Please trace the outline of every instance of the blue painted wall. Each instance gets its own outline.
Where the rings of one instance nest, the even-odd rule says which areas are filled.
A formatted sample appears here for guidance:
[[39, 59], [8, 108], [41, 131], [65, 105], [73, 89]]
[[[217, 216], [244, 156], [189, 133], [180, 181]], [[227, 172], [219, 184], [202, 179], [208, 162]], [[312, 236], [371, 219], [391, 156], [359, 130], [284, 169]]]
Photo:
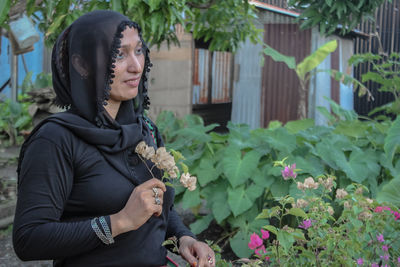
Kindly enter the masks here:
[[[30, 52], [23, 54], [24, 56], [28, 71], [32, 71], [33, 75], [32, 77], [33, 81], [37, 78], [35, 76], [43, 71], [43, 57], [44, 45], [43, 34], [38, 31], [40, 36], [40, 41], [34, 44], [34, 50]], [[10, 67], [11, 59], [11, 46], [8, 39], [3, 36], [0, 36], [1, 40], [0, 70], [0, 87], [10, 78], [11, 66]], [[18, 57], [18, 85], [21, 86], [24, 79], [27, 73], [25, 72], [21, 54]], [[9, 85], [0, 93], [2, 97], [11, 97], [11, 90]]]

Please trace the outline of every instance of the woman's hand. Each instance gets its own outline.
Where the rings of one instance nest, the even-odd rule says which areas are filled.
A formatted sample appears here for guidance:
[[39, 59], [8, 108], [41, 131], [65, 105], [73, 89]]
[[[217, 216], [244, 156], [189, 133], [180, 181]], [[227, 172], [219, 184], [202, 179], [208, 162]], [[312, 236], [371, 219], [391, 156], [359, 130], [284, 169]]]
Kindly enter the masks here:
[[[166, 190], [166, 187], [164, 183], [157, 179], [153, 178], [136, 187], [131, 194], [124, 208], [119, 212], [110, 216], [112, 232], [112, 236], [114, 237], [122, 233], [137, 229], [141, 226], [153, 215], [160, 216], [162, 212], [163, 199], [163, 195]], [[158, 192], [158, 197], [161, 202], [157, 204], [155, 200], [155, 193], [152, 188], [156, 188]]]
[[192, 266], [203, 267], [208, 267], [215, 266], [215, 255], [213, 251], [206, 243], [198, 241], [193, 238], [189, 236], [184, 236], [179, 239], [179, 252], [182, 257]]

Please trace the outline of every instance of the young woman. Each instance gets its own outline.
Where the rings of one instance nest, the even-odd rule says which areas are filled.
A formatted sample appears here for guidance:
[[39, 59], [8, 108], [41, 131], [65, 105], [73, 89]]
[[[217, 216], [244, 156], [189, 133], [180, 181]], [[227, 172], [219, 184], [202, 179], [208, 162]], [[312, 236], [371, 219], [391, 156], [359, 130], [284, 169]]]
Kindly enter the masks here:
[[13, 231], [14, 250], [22, 260], [53, 259], [55, 266], [160, 266], [167, 264], [166, 249], [161, 245], [166, 238], [173, 236], [178, 237], [180, 254], [193, 266], [214, 266], [214, 253], [205, 243], [197, 241], [194, 236], [183, 224], [173, 208], [174, 190], [164, 185], [159, 179], [153, 178], [135, 152], [136, 145], [142, 140], [155, 148], [164, 145], [156, 126], [142, 114], [149, 104], [147, 93], [147, 75], [151, 66], [148, 49], [142, 39], [140, 27], [121, 14], [111, 11], [93, 11], [79, 18], [60, 35], [53, 49], [52, 59], [53, 83], [59, 104], [68, 110], [48, 118], [36, 127], [21, 149], [19, 168], [18, 199]]

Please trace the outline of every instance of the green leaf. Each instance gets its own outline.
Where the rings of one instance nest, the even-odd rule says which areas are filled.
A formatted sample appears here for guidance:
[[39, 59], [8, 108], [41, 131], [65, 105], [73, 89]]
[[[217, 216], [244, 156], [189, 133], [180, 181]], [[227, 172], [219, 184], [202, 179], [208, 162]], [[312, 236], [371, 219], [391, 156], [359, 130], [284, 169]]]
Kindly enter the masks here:
[[202, 158], [198, 167], [192, 171], [197, 175], [199, 183], [202, 187], [203, 187], [208, 184], [208, 183], [217, 179], [219, 178], [220, 172], [215, 168], [213, 159], [207, 158]]
[[128, 0], [128, 9], [132, 9], [139, 5], [141, 2], [141, 0]]
[[287, 155], [287, 154], [291, 154], [293, 150], [295, 150], [297, 145], [296, 142], [296, 136], [292, 134], [289, 134], [286, 128], [279, 128], [274, 130], [268, 131], [268, 135], [265, 136], [265, 139], [271, 147]]
[[278, 231], [277, 228], [271, 225], [266, 225], [264, 226], [263, 227], [263, 228], [271, 232], [276, 235], [278, 235]]
[[161, 1], [162, 0], [149, 0], [148, 3], [148, 4], [150, 7], [150, 12], [152, 12], [157, 9], [159, 8]]
[[394, 155], [400, 144], [400, 116], [397, 116], [396, 120], [394, 121], [392, 125], [389, 129], [386, 138], [385, 136], [384, 150], [386, 154], [388, 159], [392, 162]]
[[266, 46], [265, 50], [264, 48], [264, 53], [269, 56], [272, 57], [273, 60], [277, 62], [283, 62], [291, 69], [295, 69], [296, 67], [296, 62], [294, 57], [286, 56], [278, 52], [278, 51], [267, 45]]
[[269, 209], [263, 209], [262, 213], [261, 213], [255, 218], [258, 219], [265, 219], [273, 217], [277, 217], [279, 216], [280, 208], [277, 206], [276, 206]]
[[48, 37], [52, 34], [53, 34], [57, 31], [64, 20], [64, 18], [69, 14], [63, 14], [56, 18], [52, 24], [49, 27], [46, 33], [46, 37]]
[[277, 238], [279, 242], [285, 250], [287, 253], [294, 242], [295, 240], [293, 236], [289, 233], [283, 230], [279, 230], [278, 235], [277, 233]]
[[382, 191], [378, 192], [377, 199], [379, 202], [389, 202], [395, 205], [396, 206], [400, 206], [400, 177], [393, 178], [390, 182], [383, 186]]
[[232, 186], [235, 187], [242, 184], [246, 182], [246, 180], [252, 176], [256, 169], [258, 165], [259, 160], [261, 156], [258, 152], [253, 150], [246, 153], [242, 160], [242, 152], [238, 147], [234, 145], [230, 145], [226, 150], [224, 154], [225, 157], [222, 161], [223, 167], [224, 172]]
[[22, 129], [26, 126], [31, 122], [31, 117], [27, 115], [19, 117], [15, 123], [14, 122], [14, 127], [17, 129]]
[[228, 203], [235, 217], [246, 211], [252, 207], [253, 203], [251, 200], [251, 196], [249, 194], [245, 189], [244, 185], [241, 186], [233, 189], [232, 188], [228, 188]]
[[210, 213], [209, 215], [201, 217], [200, 219], [196, 219], [196, 220], [194, 223], [190, 224], [190, 228], [193, 233], [195, 234], [199, 234], [206, 229], [207, 229], [213, 218], [213, 217]]
[[253, 251], [248, 248], [248, 244], [250, 240], [250, 234], [244, 231], [239, 231], [230, 241], [230, 245], [233, 251], [238, 257], [242, 258], [246, 258], [250, 257], [253, 252]]
[[289, 214], [299, 217], [306, 218], [307, 216], [305, 212], [302, 209], [298, 208], [291, 208], [288, 213]]
[[204, 198], [208, 200], [207, 201], [208, 206], [211, 206], [211, 210], [214, 217], [219, 224], [231, 214], [231, 211], [227, 201], [228, 196], [227, 189], [228, 183], [224, 180], [220, 179], [217, 183], [212, 183], [202, 190], [202, 194], [205, 194]]
[[298, 64], [296, 68], [296, 72], [300, 79], [304, 80], [306, 74], [314, 69], [323, 62], [326, 57], [331, 53], [336, 50], [337, 46], [337, 42], [336, 40], [332, 40], [319, 48], [309, 56], [305, 58], [302, 62]]
[[193, 191], [186, 190], [183, 196], [182, 204], [182, 208], [185, 209], [186, 209], [197, 206], [197, 205], [201, 204], [201, 201], [199, 193], [199, 189], [198, 187]]
[[11, 0], [4, 0], [0, 1], [0, 26], [3, 23], [7, 16], [10, 9], [10, 6]]
[[123, 13], [122, 2], [122, 0], [111, 0], [111, 9], [114, 11], [118, 12]]
[[284, 127], [288, 130], [289, 133], [294, 134], [298, 133], [298, 132], [309, 128], [315, 125], [315, 123], [313, 119], [302, 119], [304, 120], [299, 120], [291, 121], [287, 122]]
[[274, 197], [281, 197], [286, 196], [289, 192], [290, 181], [284, 181], [282, 177], [281, 179], [277, 179], [271, 187], [271, 192]]

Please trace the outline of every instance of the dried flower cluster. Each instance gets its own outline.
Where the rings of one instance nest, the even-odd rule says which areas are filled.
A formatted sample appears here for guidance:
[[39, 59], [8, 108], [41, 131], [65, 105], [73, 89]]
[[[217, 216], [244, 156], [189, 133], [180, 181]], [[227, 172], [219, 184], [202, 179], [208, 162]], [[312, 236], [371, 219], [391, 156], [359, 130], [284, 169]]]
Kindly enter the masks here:
[[[151, 160], [157, 168], [166, 172], [170, 178], [175, 179], [180, 171], [176, 165], [174, 157], [167, 151], [165, 147], [160, 147], [155, 151], [154, 147], [148, 146], [143, 140], [136, 146], [135, 151], [146, 165], [147, 167], [146, 160]], [[196, 189], [196, 185], [197, 179], [195, 176], [192, 176], [188, 173], [183, 173], [180, 178], [181, 184], [189, 190], [192, 191]], [[151, 169], [148, 170], [151, 172]]]
[[348, 193], [343, 189], [337, 189], [336, 194], [336, 198], [338, 199], [342, 199], [348, 195]]
[[197, 179], [195, 176], [192, 176], [188, 173], [183, 173], [181, 176], [180, 181], [183, 186], [187, 188], [188, 188], [189, 191], [192, 191], [196, 189], [196, 185]]
[[319, 185], [317, 182], [316, 183], [312, 177], [309, 177], [305, 179], [304, 183], [298, 182], [297, 183], [297, 188], [303, 191], [306, 189], [316, 189], [320, 186]]
[[308, 206], [309, 204], [309, 202], [303, 199], [297, 199], [296, 203], [294, 204], [293, 205], [294, 208], [304, 208]]
[[319, 178], [318, 181], [328, 192], [331, 192], [332, 190], [333, 184], [334, 186], [333, 182], [333, 178], [331, 177], [326, 178], [328, 179]]

